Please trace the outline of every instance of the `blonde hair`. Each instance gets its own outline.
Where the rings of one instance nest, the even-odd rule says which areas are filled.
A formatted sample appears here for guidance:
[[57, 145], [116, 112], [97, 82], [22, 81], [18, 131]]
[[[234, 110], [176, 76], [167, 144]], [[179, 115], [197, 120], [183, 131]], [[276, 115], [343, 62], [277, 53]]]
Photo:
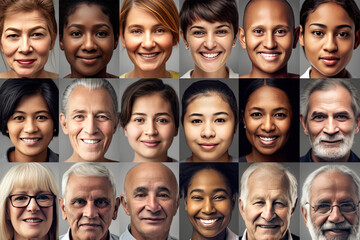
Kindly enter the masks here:
[[54, 240], [58, 239], [58, 197], [57, 199], [59, 193], [57, 181], [52, 173], [49, 169], [38, 163], [23, 163], [15, 166], [10, 169], [3, 178], [0, 184], [0, 239], [5, 240], [9, 240], [13, 239], [14, 233], [14, 229], [11, 223], [7, 218], [8, 208], [8, 197], [14, 189], [19, 187], [24, 188], [29, 188], [42, 190], [49, 191], [55, 195], [56, 195], [54, 202], [53, 211], [53, 219], [52, 224], [48, 233], [50, 240]]

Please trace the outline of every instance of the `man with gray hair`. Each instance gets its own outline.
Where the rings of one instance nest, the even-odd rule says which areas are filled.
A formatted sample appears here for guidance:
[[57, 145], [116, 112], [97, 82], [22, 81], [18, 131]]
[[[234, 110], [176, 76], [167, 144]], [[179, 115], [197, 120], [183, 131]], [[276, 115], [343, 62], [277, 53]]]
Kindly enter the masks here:
[[240, 240], [258, 240], [262, 239], [283, 240], [298, 240], [300, 237], [291, 234], [289, 227], [290, 223], [290, 219], [294, 213], [296, 207], [297, 197], [297, 181], [294, 175], [280, 164], [276, 163], [255, 163], [246, 169], [241, 178], [241, 191], [239, 201], [239, 209], [246, 226], [246, 230]]
[[303, 186], [301, 202], [302, 214], [306, 225], [309, 230], [312, 240], [360, 240], [359, 221], [359, 214], [360, 180], [356, 173], [346, 166], [340, 165], [325, 165], [311, 173], [306, 179]]
[[109, 228], [111, 221], [116, 219], [120, 200], [116, 196], [116, 187], [113, 175], [106, 167], [97, 163], [77, 163], [70, 167], [64, 174], [62, 180], [62, 197], [59, 201], [63, 219], [68, 221], [70, 227], [67, 233], [61, 236], [59, 240], [118, 240], [118, 237], [110, 233]]
[[359, 132], [360, 122], [360, 102], [359, 91], [351, 84], [350, 80], [340, 79], [318, 79], [316, 80], [310, 80], [302, 91], [300, 111], [300, 120], [304, 129], [304, 133], [308, 136], [312, 147], [305, 156], [300, 158], [300, 162], [319, 162], [323, 161], [340, 162], [359, 162], [360, 160], [351, 150], [354, 140], [354, 136]]
[[115, 133], [119, 122], [119, 118], [117, 97], [114, 89], [110, 83], [104, 79], [76, 79], [66, 88], [63, 94], [60, 117], [60, 122], [64, 133], [68, 135], [73, 149], [73, 154], [65, 161], [72, 162], [96, 162], [113, 161], [104, 157], [111, 142], [113, 134]]

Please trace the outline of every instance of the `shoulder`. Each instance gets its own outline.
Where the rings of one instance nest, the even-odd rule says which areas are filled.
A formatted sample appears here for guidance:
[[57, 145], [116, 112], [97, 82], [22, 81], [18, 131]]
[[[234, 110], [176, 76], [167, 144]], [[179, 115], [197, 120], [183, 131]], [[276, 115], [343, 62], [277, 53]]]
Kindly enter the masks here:
[[229, 78], [237, 78], [235, 79], [239, 78], [239, 74], [234, 72], [230, 67], [227, 67], [229, 74]]
[[59, 74], [58, 74], [51, 72], [45, 71], [45, 73], [44, 77], [47, 78], [54, 78], [52, 79], [56, 78], [54, 79], [59, 78]]
[[106, 78], [118, 78], [118, 76], [108, 73], [106, 73]]
[[313, 162], [313, 160], [311, 154], [312, 150], [310, 149], [304, 156], [300, 157], [300, 162]]
[[179, 78], [179, 73], [174, 71], [168, 70], [167, 72], [169, 73], [171, 79], [172, 78]]
[[300, 76], [300, 75], [292, 73], [288, 73], [288, 77], [291, 78], [299, 78]]
[[310, 78], [310, 74], [311, 66], [299, 77], [302, 78]]
[[118, 77], [120, 78], [126, 78], [126, 74], [128, 73], [123, 73], [123, 74]]
[[9, 76], [8, 72], [4, 72], [0, 73], [0, 78], [9, 78]]
[[251, 78], [249, 77], [251, 76], [249, 72], [248, 74], [245, 74], [238, 77], [240, 78]]
[[192, 68], [191, 70], [190, 70], [184, 74], [181, 78], [191, 78], [191, 74], [193, 70]]
[[291, 234], [293, 240], [299, 240], [301, 239], [297, 236], [293, 234]]
[[47, 148], [48, 152], [47, 159], [48, 162], [59, 162], [59, 155], [54, 152], [49, 148]]

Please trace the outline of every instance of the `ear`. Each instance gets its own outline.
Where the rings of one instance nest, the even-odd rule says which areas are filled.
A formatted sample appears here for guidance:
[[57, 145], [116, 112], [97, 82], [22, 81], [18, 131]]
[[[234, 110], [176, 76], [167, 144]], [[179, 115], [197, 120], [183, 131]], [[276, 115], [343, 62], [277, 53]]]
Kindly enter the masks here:
[[356, 119], [356, 126], [355, 133], [357, 134], [359, 132], [360, 126], [360, 114]]
[[127, 201], [126, 203], [125, 195], [120, 195], [120, 201], [126, 214], [129, 216], [130, 216], [130, 212], [128, 208]]
[[124, 48], [126, 48], [126, 43], [124, 37], [124, 35], [120, 29], [120, 37], [123, 49]]
[[299, 34], [298, 32], [299, 36], [299, 44], [302, 46], [304, 46], [304, 30], [302, 26], [300, 24], [299, 29]]
[[240, 27], [239, 28], [239, 40], [241, 45], [243, 49], [246, 49], [246, 41], [245, 32], [244, 28]]
[[178, 135], [178, 129], [176, 129], [174, 136], [174, 137]]
[[116, 37], [115, 35], [114, 49], [116, 49], [118, 44], [119, 39], [119, 35], [117, 35]]
[[65, 117], [64, 113], [60, 113], [59, 118], [60, 123], [63, 130], [64, 134], [68, 135], [68, 132], [66, 120], [66, 115]]
[[234, 47], [239, 36], [239, 31], [240, 33], [239, 29], [239, 27], [236, 35], [234, 38], [233, 43], [233, 45]]
[[118, 198], [120, 197], [116, 198], [115, 203], [115, 207], [112, 219], [115, 220], [116, 220], [118, 212], [118, 211], [120, 204], [120, 198]]
[[126, 126], [123, 128], [125, 136], [128, 137], [128, 135], [127, 131]]
[[65, 209], [65, 200], [62, 198], [60, 198], [59, 201], [60, 208], [62, 213], [62, 216], [63, 220], [67, 220], [67, 215]]
[[231, 201], [232, 203], [232, 211], [234, 209], [236, 200], [236, 194], [233, 194]]
[[175, 205], [175, 210], [174, 208], [173, 216], [175, 216], [179, 207], [179, 201], [180, 201], [179, 197], [177, 197]]
[[242, 217], [245, 222], [246, 216], [245, 215], [243, 203], [240, 197], [239, 198], [238, 200], [239, 204], [239, 210]]
[[300, 115], [300, 121], [303, 127], [305, 135], [309, 136], [309, 134], [306, 124], [306, 119], [302, 116], [304, 115]]
[[294, 35], [293, 48], [295, 49], [297, 45], [298, 39], [299, 41], [300, 27], [297, 27], [294, 31]]
[[185, 211], [187, 212], [188, 211], [187, 202], [187, 197], [185, 197], [184, 200]]
[[187, 49], [189, 48], [189, 46], [186, 39], [185, 38], [183, 31], [181, 29], [180, 33], [184, 43]]
[[60, 49], [63, 50], [64, 50], [63, 36], [61, 35], [59, 35], [59, 41]]
[[294, 213], [296, 208], [297, 202], [298, 199], [296, 199], [295, 203], [291, 211], [291, 215], [292, 217]]
[[303, 216], [306, 226], [308, 226], [307, 223], [307, 210], [303, 207], [301, 207], [302, 216]]
[[115, 119], [116, 117], [115, 121], [115, 125], [113, 131], [113, 135], [115, 133], [117, 128], [119, 124], [120, 118], [120, 113], [117, 113]]
[[356, 40], [354, 45], [354, 49], [355, 49], [359, 46], [360, 42], [360, 28], [355, 34], [355, 40]]

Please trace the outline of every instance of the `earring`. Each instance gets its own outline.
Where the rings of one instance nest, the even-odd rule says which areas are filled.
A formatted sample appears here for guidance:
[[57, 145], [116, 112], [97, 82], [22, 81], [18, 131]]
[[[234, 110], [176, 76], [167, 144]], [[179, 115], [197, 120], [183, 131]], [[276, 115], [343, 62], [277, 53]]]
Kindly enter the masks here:
[[244, 129], [246, 129], [246, 125], [244, 125]]
[[189, 46], [187, 45], [185, 46], [186, 50], [189, 50]]
[[236, 45], [236, 42], [234, 42], [232, 46], [233, 47], [237, 46]]

